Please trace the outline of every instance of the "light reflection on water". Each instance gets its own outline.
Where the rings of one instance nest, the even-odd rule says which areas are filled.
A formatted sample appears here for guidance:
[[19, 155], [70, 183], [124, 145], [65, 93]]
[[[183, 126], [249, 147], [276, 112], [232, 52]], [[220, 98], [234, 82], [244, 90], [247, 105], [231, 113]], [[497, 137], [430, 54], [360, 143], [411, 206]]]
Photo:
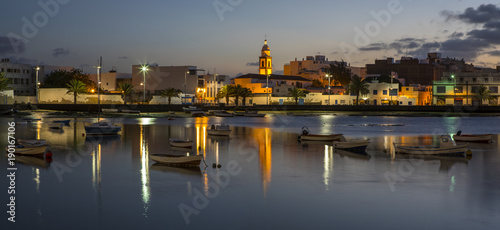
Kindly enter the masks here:
[[[434, 131], [440, 129], [450, 133], [468, 126], [467, 121], [442, 118], [441, 127], [430, 121], [432, 127], [427, 134], [421, 134], [421, 129], [414, 129], [408, 118], [375, 121], [357, 117], [349, 120], [349, 124], [385, 123], [406, 123], [404, 127], [392, 127], [396, 132], [384, 132], [387, 127], [353, 126], [338, 124], [343, 118], [328, 116], [327, 117], [303, 118], [303, 122], [291, 123], [286, 127], [261, 125], [237, 126], [235, 119], [197, 118], [171, 122], [160, 119], [139, 119], [135, 122], [123, 121], [121, 134], [113, 137], [93, 138], [84, 136], [83, 123], [79, 120], [58, 133], [48, 130], [45, 123], [17, 127], [16, 135], [25, 139], [39, 137], [51, 143], [54, 160], [45, 168], [37, 161], [28, 161], [19, 167], [19, 190], [20, 206], [19, 216], [45, 222], [56, 222], [68, 225], [80, 219], [88, 220], [75, 228], [88, 229], [94, 225], [130, 228], [135, 227], [151, 229], [168, 224], [177, 229], [190, 229], [203, 226], [209, 222], [223, 222], [244, 229], [264, 228], [263, 223], [282, 224], [285, 229], [308, 225], [312, 221], [319, 226], [368, 227], [374, 225], [385, 226], [385, 215], [399, 218], [389, 226], [407, 227], [405, 223], [412, 216], [431, 219], [432, 215], [419, 211], [431, 208], [443, 213], [442, 219], [449, 220], [456, 216], [467, 215], [475, 221], [461, 220], [450, 225], [457, 227], [493, 227], [500, 214], [497, 196], [500, 192], [498, 177], [500, 158], [498, 151], [499, 136], [494, 134], [495, 144], [472, 144], [473, 158], [410, 158], [394, 154], [393, 142], [432, 144], [437, 141]], [[188, 153], [204, 155], [207, 165], [194, 170], [157, 165], [149, 159], [149, 154], [176, 152], [180, 154], [189, 154], [173, 150], [168, 144], [169, 137], [195, 140], [194, 149]], [[296, 142], [296, 134], [305, 123], [312, 132], [329, 133], [343, 132], [347, 137], [369, 138], [371, 142], [367, 149], [368, 155], [333, 149], [332, 144]], [[192, 223], [186, 226], [178, 207], [182, 202], [193, 207], [197, 191], [209, 198], [206, 206], [190, 217]], [[214, 186], [221, 183], [220, 179], [229, 161], [236, 161], [242, 169], [242, 173], [230, 177], [228, 185], [221, 188], [214, 198]], [[215, 137], [207, 135], [206, 128], [222, 121], [231, 125], [231, 137]], [[383, 175], [387, 172], [395, 173], [402, 180], [395, 184], [395, 191], [391, 192]], [[58, 181], [54, 171], [58, 163], [72, 170], [62, 175], [63, 181]], [[90, 210], [75, 219], [65, 210], [74, 207]], [[77, 164], [68, 164], [66, 157], [76, 150], [82, 160]], [[366, 225], [359, 223], [350, 226], [359, 216], [370, 217]], [[32, 223], [23, 222], [19, 226], [39, 226], [36, 221]], [[406, 135], [399, 135], [405, 129], [414, 130]], [[221, 164], [222, 168], [212, 168], [212, 163]], [[492, 127], [477, 127], [476, 132]], [[87, 191], [93, 191], [97, 196], [88, 196]], [[477, 207], [474, 211], [467, 210], [470, 205]], [[283, 222], [283, 218], [291, 219], [289, 223]], [[29, 172], [29, 177], [23, 176], [23, 172]], [[117, 219], [126, 219], [117, 225]], [[434, 225], [443, 227], [438, 220]], [[322, 125], [329, 123], [337, 123], [332, 126]], [[241, 220], [247, 225], [237, 225]]]

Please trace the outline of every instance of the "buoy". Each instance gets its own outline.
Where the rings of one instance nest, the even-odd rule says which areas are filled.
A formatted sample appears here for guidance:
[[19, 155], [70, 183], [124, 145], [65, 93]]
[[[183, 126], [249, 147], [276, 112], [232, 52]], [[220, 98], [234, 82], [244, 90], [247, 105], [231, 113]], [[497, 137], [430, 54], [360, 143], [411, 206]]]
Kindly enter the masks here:
[[466, 152], [467, 157], [468, 156], [472, 156], [472, 152], [469, 148]]
[[216, 168], [217, 164], [215, 163], [213, 163], [212, 166], [214, 168]]
[[220, 168], [221, 168], [221, 164], [218, 164], [217, 167]]
[[54, 155], [52, 153], [50, 150], [45, 153], [45, 157], [50, 158]]
[[86, 136], [85, 135], [85, 133], [82, 133], [82, 137]]
[[49, 163], [52, 162], [52, 158], [46, 158], [45, 161]]

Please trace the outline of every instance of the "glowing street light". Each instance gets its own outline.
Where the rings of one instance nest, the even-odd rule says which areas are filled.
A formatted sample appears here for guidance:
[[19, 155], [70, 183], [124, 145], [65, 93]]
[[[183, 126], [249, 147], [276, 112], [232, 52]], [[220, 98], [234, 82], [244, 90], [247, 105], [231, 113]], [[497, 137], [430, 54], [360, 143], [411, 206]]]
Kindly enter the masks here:
[[143, 87], [143, 104], [145, 103], [146, 95], [146, 72], [148, 71], [148, 67], [150, 67], [146, 64], [142, 65], [141, 66], [141, 71], [143, 74], [143, 82], [141, 84]]
[[39, 85], [40, 87], [39, 79], [38, 79], [40, 67], [38, 66], [35, 67], [36, 73], [36, 80], [35, 85], [36, 83], [35, 87], [36, 85], [36, 102], [38, 105], [39, 101]]
[[185, 86], [184, 95], [184, 103], [186, 103], [187, 89], [187, 74], [189, 74], [189, 71], [187, 71], [183, 74], [185, 74], [185, 79], [184, 88]]

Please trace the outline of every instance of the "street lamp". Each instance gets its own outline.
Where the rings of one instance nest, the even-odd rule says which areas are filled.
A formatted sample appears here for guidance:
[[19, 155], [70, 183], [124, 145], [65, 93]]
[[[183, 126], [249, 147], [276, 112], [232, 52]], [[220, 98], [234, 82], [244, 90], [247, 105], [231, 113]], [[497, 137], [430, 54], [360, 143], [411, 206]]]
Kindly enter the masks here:
[[143, 82], [140, 84], [143, 85], [143, 104], [145, 104], [146, 94], [146, 73], [148, 70], [148, 65], [146, 64], [141, 66], [141, 71], [143, 74]]
[[455, 107], [456, 103], [456, 90], [457, 92], [456, 83], [455, 76], [453, 75], [451, 75], [452, 80], [453, 78], [454, 86], [454, 99], [453, 104]]
[[184, 103], [186, 103], [187, 89], [187, 74], [189, 74], [189, 71], [187, 71], [183, 74], [185, 75], [185, 79], [184, 88], [185, 86], [184, 95]]
[[35, 67], [36, 73], [36, 80], [35, 85], [36, 83], [35, 87], [36, 85], [36, 102], [38, 105], [39, 101], [39, 84], [40, 86], [39, 79], [38, 79], [40, 67], [38, 66]]
[[268, 87], [269, 79], [269, 75], [266, 75], [266, 94], [267, 92], [266, 99], [266, 105], [269, 105], [269, 92]]
[[328, 105], [330, 105], [330, 101], [331, 87], [331, 78], [332, 76], [327, 74], [326, 75], [325, 77], [329, 79], [328, 92], [328, 97], [329, 95], [328, 100]]

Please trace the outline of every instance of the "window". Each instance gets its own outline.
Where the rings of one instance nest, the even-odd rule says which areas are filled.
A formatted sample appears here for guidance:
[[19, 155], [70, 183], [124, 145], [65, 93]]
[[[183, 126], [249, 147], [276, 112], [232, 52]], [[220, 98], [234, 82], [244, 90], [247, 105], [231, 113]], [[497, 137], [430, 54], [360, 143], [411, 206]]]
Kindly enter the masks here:
[[396, 88], [392, 89], [390, 89], [389, 94], [391, 96], [398, 96], [398, 89]]
[[459, 81], [462, 82], [464, 81], [464, 78], [459, 78]]
[[383, 95], [387, 95], [387, 90], [383, 90]]
[[279, 91], [279, 89], [276, 89], [277, 94]]
[[29, 79], [26, 79], [26, 85], [29, 85]]
[[498, 86], [490, 86], [489, 89], [492, 94], [497, 94], [498, 92]]
[[476, 83], [477, 79], [475, 78], [472, 79], [473, 83]]
[[484, 82], [487, 83], [488, 83], [488, 78], [484, 78]]
[[341, 105], [342, 104], [345, 104], [345, 100], [340, 100]]
[[477, 86], [472, 86], [471, 89], [472, 94], [473, 93], [477, 93], [479, 91], [479, 87]]
[[373, 90], [373, 95], [377, 95], [378, 94], [378, 90]]
[[268, 61], [268, 67], [271, 67], [271, 63], [272, 62]]
[[438, 86], [437, 89], [437, 93], [446, 93], [446, 87], [444, 86]]
[[265, 61], [262, 61], [262, 62], [261, 66], [264, 67], [265, 67]]
[[406, 91], [409, 91], [409, 88], [407, 86]]

